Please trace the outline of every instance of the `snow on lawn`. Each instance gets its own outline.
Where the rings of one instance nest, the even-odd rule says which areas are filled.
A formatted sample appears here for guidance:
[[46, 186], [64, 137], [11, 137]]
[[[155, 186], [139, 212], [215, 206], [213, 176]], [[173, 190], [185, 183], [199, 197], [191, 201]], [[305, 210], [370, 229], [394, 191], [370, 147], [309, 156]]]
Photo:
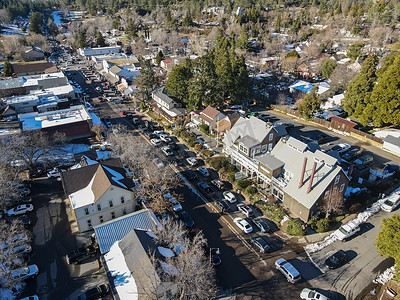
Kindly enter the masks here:
[[395, 266], [393, 266], [387, 269], [374, 280], [372, 281], [375, 283], [379, 283], [383, 285], [387, 282], [391, 280], [394, 276]]
[[159, 245], [158, 250], [162, 256], [167, 257], [165, 258], [170, 258], [175, 256], [175, 255], [171, 249], [165, 248], [160, 246]]

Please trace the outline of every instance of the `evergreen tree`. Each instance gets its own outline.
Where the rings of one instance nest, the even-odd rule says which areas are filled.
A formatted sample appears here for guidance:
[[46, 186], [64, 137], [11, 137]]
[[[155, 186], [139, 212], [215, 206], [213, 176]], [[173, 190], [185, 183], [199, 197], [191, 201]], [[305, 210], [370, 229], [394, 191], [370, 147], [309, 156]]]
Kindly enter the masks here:
[[159, 83], [158, 78], [155, 73], [149, 61], [147, 60], [141, 62], [141, 67], [140, 74], [137, 78], [137, 83], [138, 93], [141, 97], [142, 101], [148, 101], [150, 100], [152, 91], [156, 88]]
[[101, 32], [99, 30], [97, 33], [96, 41], [96, 45], [99, 47], [103, 47], [107, 44], [105, 44], [105, 40]]
[[185, 26], [191, 26], [193, 22], [192, 19], [190, 12], [187, 12], [183, 20], [182, 21], [182, 25]]
[[326, 78], [330, 78], [330, 77], [334, 71], [337, 65], [337, 64], [336, 60], [329, 58], [325, 58], [321, 63], [321, 71], [322, 75]]
[[232, 65], [234, 84], [232, 87], [230, 94], [235, 104], [241, 104], [250, 101], [254, 93], [253, 87], [252, 86], [252, 82], [249, 76], [243, 55], [239, 57], [235, 56], [233, 59], [231, 54], [231, 60], [233, 61]]
[[299, 106], [298, 109], [301, 115], [308, 119], [312, 119], [315, 113], [319, 111], [320, 110], [321, 100], [318, 94], [317, 93], [318, 87], [317, 85], [313, 87], [312, 91], [307, 94], [302, 101]]
[[242, 29], [241, 33], [237, 41], [237, 47], [243, 50], [248, 51], [250, 47], [248, 32], [246, 27], [244, 26]]
[[188, 87], [193, 76], [191, 63], [191, 59], [186, 59], [185, 63], [175, 66], [168, 77], [165, 87], [166, 91], [171, 95], [175, 97], [184, 103], [189, 103], [189, 94]]
[[279, 33], [281, 29], [281, 14], [278, 14], [275, 25], [275, 32], [278, 32]]
[[362, 43], [356, 43], [358, 44], [353, 44], [349, 46], [346, 55], [353, 61], [355, 61], [361, 54], [361, 50], [365, 45]]
[[80, 31], [78, 34], [78, 39], [77, 37], [78, 43], [79, 48], [86, 48], [87, 46], [86, 36], [84, 31]]
[[5, 77], [9, 77], [13, 75], [14, 71], [13, 70], [12, 64], [8, 61], [7, 60], [4, 64], [4, 70], [3, 68], [4, 75]]
[[39, 12], [32, 12], [30, 18], [29, 22], [30, 20], [29, 31], [32, 33], [41, 34], [42, 32], [41, 27], [42, 29], [43, 21], [43, 14]]
[[164, 54], [163, 54], [162, 50], [159, 50], [158, 54], [157, 52], [156, 60], [156, 64], [159, 66], [161, 62], [164, 58]]

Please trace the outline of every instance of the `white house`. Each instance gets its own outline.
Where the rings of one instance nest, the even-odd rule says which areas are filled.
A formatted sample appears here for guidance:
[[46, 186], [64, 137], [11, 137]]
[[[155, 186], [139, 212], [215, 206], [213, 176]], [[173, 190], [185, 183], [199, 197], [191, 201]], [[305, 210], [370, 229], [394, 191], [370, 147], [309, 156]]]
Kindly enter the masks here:
[[126, 172], [119, 159], [113, 159], [100, 163], [92, 160], [87, 166], [63, 172], [61, 176], [64, 191], [70, 202], [71, 207], [79, 229], [82, 232], [90, 230], [95, 226], [108, 221], [128, 214], [134, 211], [135, 205], [133, 189], [134, 185], [132, 179], [127, 178]]
[[119, 53], [122, 51], [122, 47], [120, 46], [109, 46], [107, 47], [87, 48], [79, 48], [78, 50], [78, 54], [81, 56], [88, 57], [92, 56], [110, 54]]

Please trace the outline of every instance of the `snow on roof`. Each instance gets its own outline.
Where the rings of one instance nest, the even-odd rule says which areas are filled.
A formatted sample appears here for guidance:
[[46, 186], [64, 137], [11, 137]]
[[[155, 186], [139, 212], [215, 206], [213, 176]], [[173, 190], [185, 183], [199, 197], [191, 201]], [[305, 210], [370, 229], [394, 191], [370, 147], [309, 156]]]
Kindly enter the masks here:
[[55, 111], [51, 111], [42, 113], [35, 112], [23, 114], [18, 115], [18, 119], [22, 124], [22, 130], [25, 131], [44, 128], [48, 128], [56, 126], [74, 123], [82, 121], [86, 121], [92, 118], [83, 105], [78, 105], [67, 109]]
[[105, 166], [102, 167], [107, 170], [112, 176], [112, 180], [124, 188], [125, 188], [127, 189], [126, 185], [119, 181], [124, 179], [124, 176], [121, 174]]
[[389, 135], [390, 135], [396, 138], [400, 137], [400, 130], [398, 129], [390, 128], [388, 129], [380, 130], [373, 133], [375, 136], [380, 138], [384, 138]]
[[95, 197], [93, 192], [92, 187], [95, 177], [94, 175], [93, 177], [89, 183], [86, 187], [76, 192], [71, 194], [69, 197], [72, 205], [74, 209], [85, 206], [91, 204], [95, 203], [94, 202]]
[[158, 247], [157, 248], [161, 255], [167, 258], [174, 257], [175, 255], [171, 249], [167, 248], [165, 248], [160, 246]]
[[106, 151], [96, 150], [97, 158], [98, 160], [102, 160], [110, 158], [111, 154], [111, 151]]
[[105, 260], [109, 270], [119, 297], [122, 300], [132, 300], [139, 299], [138, 294], [138, 289], [135, 281], [126, 263], [124, 255], [118, 244], [117, 240], [111, 247], [109, 252], [105, 256]]
[[314, 84], [302, 80], [298, 80], [293, 83], [293, 84], [288, 87], [291, 89], [293, 89], [308, 93], [311, 92], [311, 91], [314, 86]]
[[161, 266], [163, 270], [166, 274], [174, 275], [178, 273], [178, 271], [174, 266], [167, 263], [161, 260], [159, 261]]
[[65, 76], [63, 72], [56, 72], [54, 73], [40, 74], [25, 76], [21, 76], [21, 78], [23, 81], [23, 85], [24, 87], [29, 86], [33, 86], [38, 85], [38, 81], [41, 80], [51, 79], [58, 78], [65, 78]]

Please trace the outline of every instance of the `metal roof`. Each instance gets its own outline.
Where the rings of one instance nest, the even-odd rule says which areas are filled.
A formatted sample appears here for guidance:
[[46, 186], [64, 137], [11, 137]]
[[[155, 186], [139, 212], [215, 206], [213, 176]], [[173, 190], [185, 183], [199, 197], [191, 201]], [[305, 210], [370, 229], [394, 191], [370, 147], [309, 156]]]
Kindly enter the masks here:
[[139, 229], [147, 231], [154, 231], [156, 227], [160, 225], [156, 217], [152, 211], [148, 209], [144, 209], [124, 216], [104, 223], [93, 228], [95, 232], [99, 246], [101, 254], [107, 253], [115, 242], [121, 240], [130, 232], [134, 229]]

